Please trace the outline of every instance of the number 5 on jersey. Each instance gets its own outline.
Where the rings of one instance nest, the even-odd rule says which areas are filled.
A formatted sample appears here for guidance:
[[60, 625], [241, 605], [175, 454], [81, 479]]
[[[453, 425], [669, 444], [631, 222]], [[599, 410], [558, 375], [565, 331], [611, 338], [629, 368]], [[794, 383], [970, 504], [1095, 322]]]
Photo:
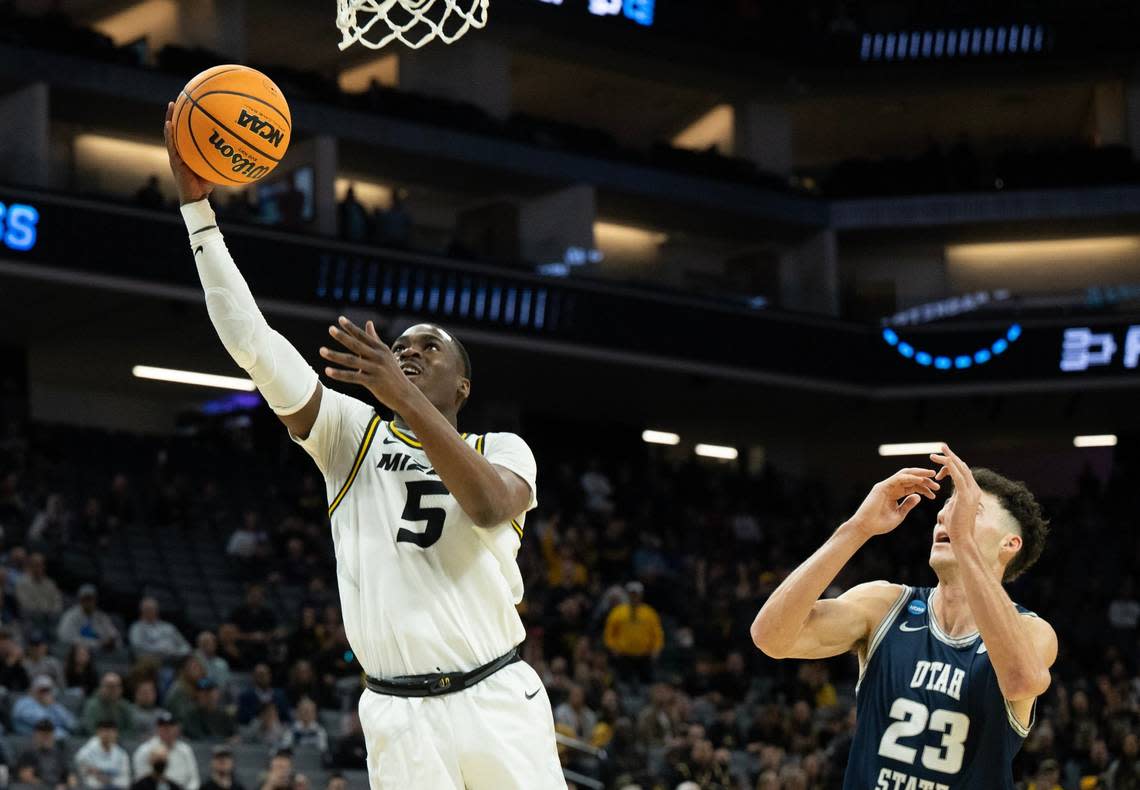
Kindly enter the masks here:
[[443, 482], [428, 480], [407, 482], [407, 501], [401, 516], [403, 520], [411, 522], [426, 522], [426, 527], [422, 533], [405, 528], [399, 528], [395, 541], [411, 543], [425, 550], [434, 544], [441, 538], [447, 511], [441, 507], [421, 507], [421, 499], [426, 496], [446, 495], [450, 493]]

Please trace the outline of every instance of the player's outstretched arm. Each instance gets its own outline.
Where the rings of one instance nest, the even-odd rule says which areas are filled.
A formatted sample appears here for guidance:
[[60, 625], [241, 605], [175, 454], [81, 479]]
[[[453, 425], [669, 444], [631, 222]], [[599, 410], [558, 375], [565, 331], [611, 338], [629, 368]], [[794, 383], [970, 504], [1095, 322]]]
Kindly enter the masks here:
[[312, 429], [320, 409], [321, 389], [317, 375], [291, 344], [269, 326], [257, 306], [245, 281], [229, 253], [208, 201], [213, 186], [193, 173], [178, 154], [173, 141], [172, 117], [174, 104], [170, 102], [167, 109], [164, 133], [169, 159], [200, 279], [204, 290], [209, 316], [223, 344], [238, 365], [245, 370], [275, 413], [295, 436], [304, 439]]
[[864, 641], [899, 595], [900, 587], [883, 582], [858, 585], [836, 599], [819, 598], [855, 553], [871, 538], [894, 530], [925, 495], [932, 500], [939, 486], [931, 469], [910, 468], [902, 470], [874, 486], [853, 517], [838, 528], [824, 545], [787, 577], [773, 593], [757, 615], [751, 628], [754, 645], [772, 658], [823, 658], [851, 651]]
[[1056, 658], [1058, 649], [1057, 637], [1050, 625], [1041, 619], [1020, 614], [980, 550], [975, 538], [975, 525], [981, 498], [981, 490], [968, 466], [944, 444], [940, 453], [932, 454], [930, 459], [942, 465], [936, 478], [951, 477], [954, 483], [954, 493], [945, 516], [945, 522], [953, 552], [959, 565], [968, 604], [988, 653], [1004, 698], [1011, 702], [1024, 725], [1029, 721], [1033, 701], [1049, 687], [1051, 679], [1049, 670]]

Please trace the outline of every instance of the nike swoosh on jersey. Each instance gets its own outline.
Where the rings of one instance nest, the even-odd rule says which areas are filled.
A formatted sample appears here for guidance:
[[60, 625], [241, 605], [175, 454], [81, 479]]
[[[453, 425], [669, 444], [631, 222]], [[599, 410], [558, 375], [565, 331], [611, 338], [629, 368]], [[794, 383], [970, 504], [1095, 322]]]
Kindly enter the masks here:
[[193, 253], [195, 257], [200, 253], [203, 252], [204, 247], [203, 245], [200, 245], [196, 246]]
[[987, 649], [984, 643], [981, 643], [976, 652], [976, 654], [982, 654], [987, 653]]
[[538, 694], [541, 689], [538, 689], [531, 693], [525, 694], [526, 699], [529, 700], [533, 699]]
[[900, 626], [900, 630], [904, 632], [915, 632], [923, 630], [929, 627], [925, 625], [917, 627], [908, 627], [908, 623], [901, 623]]

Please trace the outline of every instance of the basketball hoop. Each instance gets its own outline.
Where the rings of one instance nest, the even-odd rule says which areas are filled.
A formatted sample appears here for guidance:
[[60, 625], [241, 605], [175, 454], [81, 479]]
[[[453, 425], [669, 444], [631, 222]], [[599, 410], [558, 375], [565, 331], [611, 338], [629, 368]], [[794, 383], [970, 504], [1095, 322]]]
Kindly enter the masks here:
[[487, 20], [488, 0], [337, 0], [337, 27], [343, 33], [339, 48], [343, 50], [357, 42], [373, 49], [380, 49], [395, 39], [416, 50], [437, 37], [449, 45], [473, 28], [484, 28]]

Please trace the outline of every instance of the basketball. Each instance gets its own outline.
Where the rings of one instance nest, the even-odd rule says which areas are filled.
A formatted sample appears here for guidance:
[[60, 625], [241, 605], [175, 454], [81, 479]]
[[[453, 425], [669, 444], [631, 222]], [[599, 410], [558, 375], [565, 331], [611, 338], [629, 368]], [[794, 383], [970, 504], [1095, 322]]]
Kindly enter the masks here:
[[287, 150], [291, 135], [291, 115], [282, 92], [267, 76], [254, 69], [239, 65], [221, 65], [202, 72], [187, 83], [176, 101], [173, 122], [176, 148], [186, 164], [201, 178], [218, 185], [239, 186], [256, 182], [275, 168]]

